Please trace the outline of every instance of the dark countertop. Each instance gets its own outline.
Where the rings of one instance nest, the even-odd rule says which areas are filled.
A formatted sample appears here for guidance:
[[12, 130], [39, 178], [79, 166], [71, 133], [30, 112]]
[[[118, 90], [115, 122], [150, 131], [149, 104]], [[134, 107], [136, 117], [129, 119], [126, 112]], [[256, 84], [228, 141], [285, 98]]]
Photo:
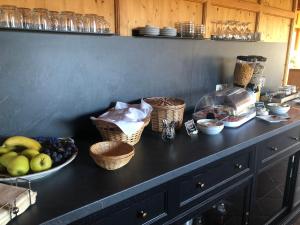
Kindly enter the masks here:
[[76, 140], [80, 151], [78, 157], [69, 166], [49, 177], [33, 182], [32, 187], [38, 194], [37, 203], [29, 208], [26, 212], [14, 220], [11, 224], [25, 225], [44, 224], [63, 224], [71, 222], [84, 217], [92, 213], [133, 196], [155, 186], [175, 178], [192, 170], [236, 152], [279, 133], [300, 125], [300, 110], [291, 108], [290, 113], [291, 119], [287, 122], [272, 124], [256, 119], [250, 121], [239, 128], [225, 128], [223, 132], [214, 136], [209, 136], [199, 133], [197, 137], [192, 138], [187, 135], [184, 129], [177, 133], [176, 139], [171, 143], [165, 143], [161, 140], [159, 135], [151, 131], [150, 126], [145, 130], [141, 140], [136, 146], [136, 154], [129, 164], [119, 170], [113, 171], [107, 171], [101, 168], [97, 167], [88, 154], [89, 147], [95, 141], [81, 140]]

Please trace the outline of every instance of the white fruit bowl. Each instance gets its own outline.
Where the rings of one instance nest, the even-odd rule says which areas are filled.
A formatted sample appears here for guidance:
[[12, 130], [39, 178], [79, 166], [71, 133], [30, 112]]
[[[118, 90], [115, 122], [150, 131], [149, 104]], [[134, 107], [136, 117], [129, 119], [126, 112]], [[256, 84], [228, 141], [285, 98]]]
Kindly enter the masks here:
[[280, 105], [282, 104], [276, 103], [268, 103], [267, 106], [272, 113], [277, 114], [286, 114], [290, 109], [291, 108], [290, 105], [286, 104]]
[[[18, 182], [24, 182], [27, 180], [31, 181], [39, 179], [50, 175], [58, 171], [69, 164], [76, 158], [77, 154], [77, 152], [71, 156], [67, 161], [62, 164], [45, 171], [33, 173], [22, 176], [15, 177], [11, 177], [7, 175], [3, 175], [3, 177], [0, 173], [0, 182], [7, 181], [14, 181], [18, 178]], [[24, 179], [26, 180], [21, 180]]]
[[215, 135], [221, 132], [224, 128], [224, 123], [220, 121], [212, 119], [201, 119], [197, 121], [197, 126], [200, 131], [205, 134], [211, 135]]
[[[78, 149], [76, 147], [76, 151], [63, 163], [59, 165], [53, 167], [47, 170], [39, 172], [32, 172], [23, 176], [21, 176], [13, 177], [8, 174], [1, 174], [1, 171], [0, 174], [0, 182], [14, 181], [21, 182], [31, 181], [46, 177], [60, 170], [72, 162], [76, 157], [78, 153]], [[70, 138], [57, 138], [60, 139], [66, 139], [74, 143], [74, 140]]]

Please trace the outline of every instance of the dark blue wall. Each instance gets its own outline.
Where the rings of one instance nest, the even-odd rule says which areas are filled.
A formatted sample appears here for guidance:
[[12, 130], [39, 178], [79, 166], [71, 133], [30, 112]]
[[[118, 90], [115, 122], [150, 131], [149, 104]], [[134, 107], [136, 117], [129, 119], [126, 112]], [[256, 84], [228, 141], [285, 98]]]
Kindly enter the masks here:
[[185, 99], [188, 107], [193, 107], [197, 101], [203, 94], [214, 90], [216, 84], [220, 82], [231, 82], [236, 56], [243, 54], [256, 54], [268, 57], [267, 67], [265, 72], [268, 78], [269, 86], [277, 87], [281, 83], [287, 46], [283, 43], [254, 43], [153, 39], [117, 37], [104, 37], [85, 35], [74, 35], [35, 33], [0, 31], [0, 136], [17, 134], [32, 135], [44, 135], [67, 136], [72, 135], [76, 132], [81, 134], [94, 129], [87, 117], [108, 107], [111, 102], [118, 100], [126, 102], [149, 96], [177, 96]]

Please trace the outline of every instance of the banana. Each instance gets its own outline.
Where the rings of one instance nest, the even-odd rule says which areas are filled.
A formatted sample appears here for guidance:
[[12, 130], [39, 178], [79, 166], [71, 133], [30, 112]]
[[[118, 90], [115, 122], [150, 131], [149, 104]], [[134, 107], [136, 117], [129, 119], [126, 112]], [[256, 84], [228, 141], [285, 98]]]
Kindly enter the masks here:
[[11, 151], [11, 149], [6, 147], [0, 146], [0, 155], [4, 154], [10, 151]]
[[5, 140], [5, 141], [2, 146], [3, 147], [11, 149], [14, 149], [20, 146], [25, 148], [28, 149], [34, 149], [38, 151], [41, 149], [41, 144], [37, 141], [33, 139], [22, 136], [14, 136]]

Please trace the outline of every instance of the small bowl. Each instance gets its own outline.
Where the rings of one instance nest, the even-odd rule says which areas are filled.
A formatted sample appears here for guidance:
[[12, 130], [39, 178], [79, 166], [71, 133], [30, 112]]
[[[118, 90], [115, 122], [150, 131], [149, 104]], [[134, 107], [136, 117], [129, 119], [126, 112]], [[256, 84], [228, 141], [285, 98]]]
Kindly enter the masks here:
[[267, 106], [270, 110], [272, 113], [277, 114], [286, 114], [290, 109], [291, 108], [290, 105], [286, 104], [282, 104], [282, 105], [278, 103], [268, 103]]
[[134, 147], [128, 144], [123, 142], [111, 141], [107, 141], [103, 142], [100, 142], [95, 144], [90, 147], [90, 155], [98, 166], [108, 170], [114, 170], [122, 167], [126, 165], [131, 159], [134, 155]]
[[223, 122], [213, 119], [201, 119], [197, 121], [197, 126], [200, 131], [206, 134], [211, 135], [215, 135], [219, 133], [224, 129], [224, 125]]

